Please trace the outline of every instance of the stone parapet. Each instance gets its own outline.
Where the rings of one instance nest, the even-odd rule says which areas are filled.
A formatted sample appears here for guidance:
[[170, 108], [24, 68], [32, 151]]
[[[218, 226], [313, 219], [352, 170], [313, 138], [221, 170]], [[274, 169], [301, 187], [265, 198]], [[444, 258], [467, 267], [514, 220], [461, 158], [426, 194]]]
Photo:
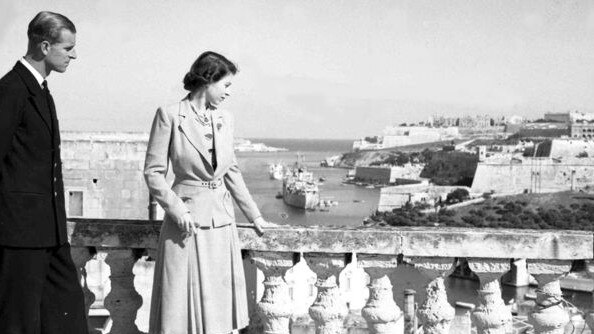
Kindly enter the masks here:
[[[568, 260], [593, 258], [594, 237], [592, 233], [583, 231], [551, 230], [492, 229], [408, 227], [388, 228], [307, 227], [281, 225], [267, 230], [263, 237], [258, 237], [253, 229], [248, 225], [239, 225], [238, 230], [242, 249], [258, 251], [346, 253], [355, 253], [434, 257], [516, 258]], [[156, 248], [160, 226], [160, 222], [140, 220], [88, 219], [72, 219], [68, 222], [71, 245], [76, 246], [145, 248]]]
[[[537, 307], [530, 315], [536, 333], [549, 333], [553, 329], [561, 328], [567, 323], [564, 306], [556, 303], [559, 294], [558, 279], [568, 270], [572, 260], [593, 259], [594, 238], [591, 232], [546, 230], [520, 230], [408, 227], [390, 228], [351, 228], [280, 226], [267, 229], [263, 236], [259, 238], [249, 225], [239, 225], [238, 230], [243, 254], [263, 272], [264, 282], [260, 293], [250, 293], [253, 316], [258, 318], [252, 333], [289, 333], [293, 283], [288, 284], [285, 275], [300, 260], [305, 261], [317, 277], [309, 312], [318, 333], [346, 333], [348, 306], [342, 294], [343, 282], [339, 280], [340, 273], [350, 263], [364, 269], [370, 277], [369, 296], [362, 313], [369, 327], [368, 333], [403, 333], [405, 327], [409, 333], [412, 324], [420, 323], [426, 333], [448, 333], [453, 316], [453, 310], [449, 307], [443, 279], [453, 269], [454, 259], [466, 258], [470, 267], [480, 279], [480, 291], [472, 317], [473, 324], [480, 333], [507, 333], [510, 327], [511, 312], [501, 298], [499, 279], [509, 267], [509, 259], [527, 258], [529, 272], [535, 274], [543, 292], [539, 293]], [[135, 290], [133, 267], [144, 254], [155, 255], [161, 222], [140, 220], [72, 219], [68, 221], [69, 235], [75, 261], [83, 282], [87, 279], [85, 263], [97, 253], [105, 253], [106, 263], [111, 269], [112, 291], [106, 296], [104, 305], [112, 315], [111, 334], [142, 333], [136, 314], [143, 302]], [[401, 308], [395, 304], [392, 294], [402, 283], [393, 276], [400, 266], [412, 268], [428, 280], [426, 287], [426, 300], [419, 301], [420, 309], [414, 311], [421, 321], [402, 315]], [[84, 284], [87, 308], [96, 298]], [[246, 270], [246, 276], [258, 274], [255, 270]], [[555, 308], [546, 308], [553, 303]], [[256, 278], [245, 277], [256, 282]]]

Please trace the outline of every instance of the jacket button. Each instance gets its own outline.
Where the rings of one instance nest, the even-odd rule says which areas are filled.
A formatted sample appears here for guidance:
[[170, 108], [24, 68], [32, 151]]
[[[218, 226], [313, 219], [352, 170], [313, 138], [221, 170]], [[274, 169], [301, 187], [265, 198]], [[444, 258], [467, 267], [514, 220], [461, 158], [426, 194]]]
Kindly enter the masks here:
[[54, 192], [54, 196], [57, 197], [58, 195], [58, 193], [56, 192]]

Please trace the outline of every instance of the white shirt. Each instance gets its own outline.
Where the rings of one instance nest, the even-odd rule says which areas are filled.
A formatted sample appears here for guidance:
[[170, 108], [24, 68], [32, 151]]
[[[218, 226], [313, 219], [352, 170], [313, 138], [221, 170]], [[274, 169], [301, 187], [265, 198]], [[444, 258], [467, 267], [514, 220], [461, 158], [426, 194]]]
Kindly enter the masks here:
[[24, 58], [23, 58], [19, 60], [33, 75], [38, 82], [41, 87], [43, 88], [43, 81], [45, 81], [45, 80], [41, 74]]

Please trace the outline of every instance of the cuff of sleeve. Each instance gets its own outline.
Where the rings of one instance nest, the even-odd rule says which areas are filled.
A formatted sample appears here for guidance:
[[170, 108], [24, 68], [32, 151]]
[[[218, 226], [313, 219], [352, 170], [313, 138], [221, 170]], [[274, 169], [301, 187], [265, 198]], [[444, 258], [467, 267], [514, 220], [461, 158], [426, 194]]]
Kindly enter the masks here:
[[181, 203], [180, 203], [174, 207], [171, 207], [168, 213], [172, 216], [177, 220], [181, 219], [181, 218], [185, 213], [189, 213], [190, 211], [183, 202]]
[[254, 221], [257, 219], [262, 217], [261, 213], [260, 215], [258, 215], [254, 218], [249, 221], [251, 222], [249, 223], [254, 224]]

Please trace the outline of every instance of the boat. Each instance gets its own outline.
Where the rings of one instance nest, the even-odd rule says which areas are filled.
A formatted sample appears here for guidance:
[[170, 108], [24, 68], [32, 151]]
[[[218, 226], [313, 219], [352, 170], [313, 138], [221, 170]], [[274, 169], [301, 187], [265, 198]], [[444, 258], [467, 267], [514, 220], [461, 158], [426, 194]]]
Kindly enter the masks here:
[[283, 179], [283, 200], [285, 204], [298, 208], [309, 210], [315, 210], [319, 203], [320, 199], [318, 185], [314, 181], [312, 172], [302, 171], [298, 172], [294, 172]]
[[279, 163], [274, 163], [276, 164], [269, 164], [269, 173], [270, 179], [281, 180], [283, 179], [284, 175], [284, 169], [285, 169], [283, 165]]

